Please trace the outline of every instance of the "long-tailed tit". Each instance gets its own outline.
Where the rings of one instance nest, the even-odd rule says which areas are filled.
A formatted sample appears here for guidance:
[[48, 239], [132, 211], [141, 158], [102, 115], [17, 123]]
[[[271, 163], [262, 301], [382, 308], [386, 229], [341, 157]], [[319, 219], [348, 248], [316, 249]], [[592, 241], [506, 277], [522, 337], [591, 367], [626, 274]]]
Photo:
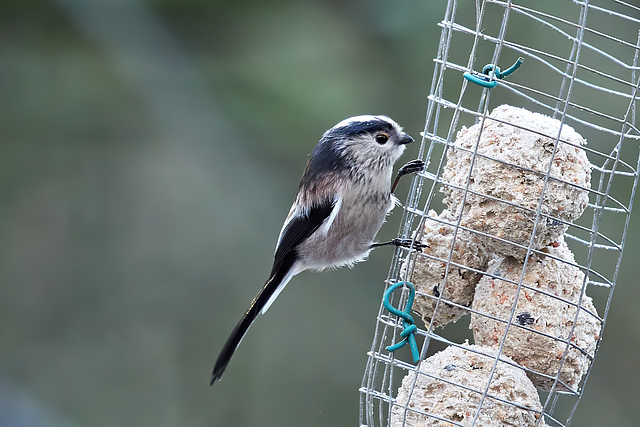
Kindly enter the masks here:
[[412, 161], [399, 170], [396, 180], [391, 186], [393, 166], [405, 149], [405, 145], [414, 140], [395, 122], [387, 116], [364, 115], [348, 118], [326, 131], [312, 152], [301, 180], [297, 196], [285, 221], [276, 246], [274, 263], [267, 281], [229, 337], [216, 362], [212, 375], [211, 384], [220, 379], [234, 352], [256, 317], [267, 310], [293, 276], [305, 270], [320, 270], [354, 264], [365, 259], [373, 247], [389, 244], [410, 246], [413, 242], [396, 239], [386, 243], [373, 243], [373, 240], [396, 201], [393, 192], [400, 176], [422, 170], [425, 164], [419, 160]]

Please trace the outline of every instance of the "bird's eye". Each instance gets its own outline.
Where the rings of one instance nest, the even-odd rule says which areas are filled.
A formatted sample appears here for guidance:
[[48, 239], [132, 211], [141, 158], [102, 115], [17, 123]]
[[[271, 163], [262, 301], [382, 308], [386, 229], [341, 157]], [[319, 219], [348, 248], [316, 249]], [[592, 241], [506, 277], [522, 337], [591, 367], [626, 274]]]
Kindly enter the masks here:
[[375, 141], [379, 144], [383, 145], [384, 144], [388, 141], [389, 138], [388, 135], [384, 134], [385, 133], [380, 133], [375, 136]]

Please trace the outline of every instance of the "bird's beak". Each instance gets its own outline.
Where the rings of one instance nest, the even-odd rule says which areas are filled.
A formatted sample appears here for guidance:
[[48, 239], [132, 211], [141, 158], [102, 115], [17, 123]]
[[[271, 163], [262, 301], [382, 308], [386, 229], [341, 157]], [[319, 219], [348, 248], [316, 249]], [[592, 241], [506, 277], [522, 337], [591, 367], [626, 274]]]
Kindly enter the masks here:
[[404, 144], [408, 144], [414, 141], [414, 139], [409, 135], [403, 132], [402, 132], [399, 139], [398, 143], [404, 145]]

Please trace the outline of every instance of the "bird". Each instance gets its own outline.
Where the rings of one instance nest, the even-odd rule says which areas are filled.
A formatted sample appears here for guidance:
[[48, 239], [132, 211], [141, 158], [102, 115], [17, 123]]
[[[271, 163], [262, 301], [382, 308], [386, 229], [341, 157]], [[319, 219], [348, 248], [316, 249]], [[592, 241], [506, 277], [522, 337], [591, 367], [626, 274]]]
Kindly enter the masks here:
[[411, 161], [399, 169], [395, 181], [391, 182], [394, 164], [404, 152], [406, 145], [414, 141], [394, 120], [384, 115], [359, 115], [342, 120], [324, 133], [312, 151], [299, 184], [297, 195], [280, 232], [275, 251], [273, 266], [266, 282], [230, 335], [223, 347], [214, 366], [210, 384], [220, 379], [238, 346], [258, 315], [266, 312], [294, 275], [306, 270], [320, 271], [354, 264], [365, 259], [373, 248], [385, 245], [412, 247], [418, 250], [425, 246], [409, 239], [396, 239], [382, 243], [375, 243], [374, 239], [389, 213], [398, 201], [393, 194], [401, 176], [424, 170], [424, 162], [418, 159]]

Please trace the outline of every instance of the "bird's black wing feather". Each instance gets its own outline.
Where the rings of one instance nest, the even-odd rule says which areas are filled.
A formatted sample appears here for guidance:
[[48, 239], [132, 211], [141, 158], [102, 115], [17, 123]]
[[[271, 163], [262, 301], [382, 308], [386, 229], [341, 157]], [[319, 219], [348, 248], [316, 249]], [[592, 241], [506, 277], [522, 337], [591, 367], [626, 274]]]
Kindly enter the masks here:
[[284, 261], [287, 255], [294, 250], [312, 234], [316, 231], [331, 214], [336, 203], [336, 198], [328, 198], [318, 204], [313, 206], [303, 215], [292, 218], [283, 230], [281, 238], [276, 249], [272, 274], [279, 268], [279, 264]]
[[263, 308], [274, 294], [297, 259], [298, 255], [296, 251], [297, 246], [306, 240], [310, 235], [314, 233], [331, 214], [336, 202], [335, 197], [311, 207], [305, 215], [292, 218], [283, 230], [282, 235], [276, 250], [273, 267], [269, 278], [229, 337], [217, 359], [212, 375], [211, 384], [220, 379], [234, 352], [251, 325]]

